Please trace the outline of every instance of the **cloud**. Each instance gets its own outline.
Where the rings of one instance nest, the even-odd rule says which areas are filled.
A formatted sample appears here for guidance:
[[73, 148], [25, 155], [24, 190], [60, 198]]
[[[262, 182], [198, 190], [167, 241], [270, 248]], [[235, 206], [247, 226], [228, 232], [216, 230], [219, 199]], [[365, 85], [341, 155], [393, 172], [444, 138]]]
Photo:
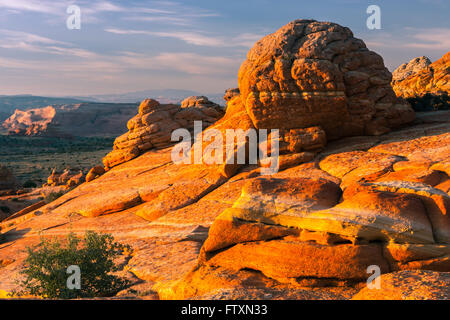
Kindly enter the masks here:
[[35, 52], [68, 56], [75, 56], [85, 58], [94, 57], [98, 56], [93, 52], [87, 50], [75, 47], [70, 43], [56, 40], [30, 33], [19, 31], [4, 29], [0, 29], [0, 34], [2, 37], [0, 40], [0, 48], [7, 49], [13, 49], [22, 51]]
[[[74, 4], [79, 6], [81, 10], [82, 20], [85, 23], [99, 23], [102, 19], [101, 13], [120, 13], [119, 19], [146, 22], [155, 22], [167, 24], [186, 25], [201, 18], [219, 16], [218, 13], [200, 8], [185, 5], [180, 3], [168, 1], [151, 1], [131, 2], [125, 6], [112, 2], [114, 1], [98, 0], [61, 0], [57, 1], [43, 0], [0, 0], [0, 9], [4, 9], [3, 14], [18, 14], [28, 12], [40, 13], [53, 16], [64, 17], [68, 16], [66, 10], [68, 6]], [[53, 24], [55, 20], [46, 20]]]
[[410, 48], [414, 48], [432, 50], [448, 50], [450, 47], [450, 28], [413, 28], [409, 27], [403, 29], [402, 33], [398, 34], [390, 34], [384, 33], [381, 38], [374, 38], [366, 37], [371, 40], [366, 41], [367, 45], [375, 47], [383, 47]]
[[121, 29], [115, 28], [106, 28], [105, 31], [111, 33], [122, 35], [143, 35], [178, 39], [189, 44], [200, 46], [219, 47], [251, 47], [256, 41], [262, 37], [260, 34], [245, 33], [232, 37], [228, 37], [208, 35], [202, 32], [196, 31], [183, 32], [175, 31], [169, 31], [161, 32], [142, 30]]
[[54, 2], [37, 0], [0, 0], [0, 8], [12, 9], [16, 11], [27, 11], [44, 13], [51, 14], [58, 14], [59, 8], [60, 8], [60, 4]]
[[410, 28], [406, 28], [413, 33], [412, 38], [416, 40], [415, 42], [406, 43], [402, 44], [407, 47], [421, 48], [439, 50], [448, 50], [450, 47], [450, 28], [432, 28], [424, 29]]
[[236, 59], [229, 57], [202, 55], [194, 53], [178, 52], [165, 52], [152, 56], [130, 52], [123, 52], [122, 55], [116, 58], [119, 63], [129, 68], [134, 68], [146, 70], [160, 70], [175, 71], [192, 75], [210, 75], [229, 74], [236, 66]]

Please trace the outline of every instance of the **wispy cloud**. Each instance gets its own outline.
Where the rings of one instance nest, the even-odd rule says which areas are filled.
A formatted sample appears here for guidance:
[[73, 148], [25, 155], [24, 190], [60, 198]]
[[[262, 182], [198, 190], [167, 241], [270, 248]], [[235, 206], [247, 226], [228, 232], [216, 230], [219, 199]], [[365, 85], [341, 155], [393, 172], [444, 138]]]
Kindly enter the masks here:
[[209, 35], [203, 32], [195, 31], [184, 32], [176, 31], [169, 31], [161, 32], [142, 30], [123, 29], [113, 28], [106, 28], [105, 31], [111, 33], [122, 35], [142, 35], [177, 39], [189, 44], [200, 46], [219, 47], [251, 47], [257, 40], [261, 38], [261, 34], [245, 33], [232, 37], [215, 36], [210, 34]]
[[95, 53], [85, 49], [78, 48], [70, 43], [56, 40], [30, 33], [13, 30], [4, 29], [0, 29], [0, 48], [7, 49], [12, 49], [24, 51], [35, 52], [68, 56], [74, 56], [87, 58], [96, 56]]
[[51, 0], [0, 0], [0, 9], [7, 9], [6, 13], [17, 14], [28, 12], [32, 12], [62, 17], [67, 15], [66, 10], [69, 5], [74, 4], [78, 5], [81, 9], [82, 17], [82, 21], [88, 23], [93, 22], [97, 23], [101, 21], [100, 13], [121, 13], [118, 19], [147, 22], [155, 22], [167, 24], [186, 25], [197, 19], [208, 17], [216, 17], [220, 15], [213, 11], [186, 5], [181, 3], [169, 1], [144, 1], [123, 5], [110, 1], [105, 1], [80, 0], [76, 1], [70, 0], [61, 0], [57, 1]]
[[385, 47], [408, 48], [414, 48], [432, 50], [448, 50], [450, 47], [450, 28], [414, 28], [408, 27], [398, 34], [391, 34], [383, 33], [382, 38], [372, 38], [366, 41], [367, 45], [375, 47]]
[[57, 2], [53, 1], [29, 0], [0, 0], [0, 8], [12, 9], [18, 11], [27, 11], [44, 13], [51, 14], [58, 14], [60, 7], [61, 9], [61, 4]]

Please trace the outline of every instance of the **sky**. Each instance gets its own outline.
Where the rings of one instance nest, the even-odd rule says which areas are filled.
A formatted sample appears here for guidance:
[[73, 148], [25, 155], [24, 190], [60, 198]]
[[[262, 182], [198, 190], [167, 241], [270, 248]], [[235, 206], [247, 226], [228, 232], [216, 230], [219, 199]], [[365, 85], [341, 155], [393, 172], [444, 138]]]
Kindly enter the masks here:
[[[450, 0], [387, 0], [383, 1], [331, 0], [312, 1], [308, 0], [195, 0], [175, 1], [53, 0], [0, 0], [0, 95], [25, 94], [56, 96], [81, 96], [130, 92], [153, 89], [178, 89], [193, 90], [204, 94], [222, 92], [229, 87], [237, 87], [237, 73], [249, 50], [257, 40], [295, 19], [305, 18], [335, 22], [350, 28], [356, 37], [364, 40], [369, 49], [381, 54], [387, 67], [392, 71], [401, 64], [415, 57], [424, 55], [435, 61], [450, 49]], [[381, 10], [381, 30], [369, 30], [365, 24], [369, 15], [365, 12], [369, 5], [378, 5]], [[71, 4], [80, 7], [80, 29], [68, 29], [66, 23], [71, 14], [66, 11]]]

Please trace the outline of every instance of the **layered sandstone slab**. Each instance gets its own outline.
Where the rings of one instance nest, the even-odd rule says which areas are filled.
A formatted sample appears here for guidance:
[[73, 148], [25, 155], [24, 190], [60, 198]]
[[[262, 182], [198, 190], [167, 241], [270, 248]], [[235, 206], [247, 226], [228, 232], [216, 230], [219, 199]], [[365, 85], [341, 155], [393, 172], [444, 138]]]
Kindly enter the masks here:
[[[450, 239], [449, 192], [442, 190], [450, 179], [446, 170], [449, 162], [447, 149], [449, 132], [409, 140], [405, 138], [401, 141], [389, 141], [391, 135], [385, 135], [387, 140], [374, 146], [370, 143], [366, 150], [352, 151], [328, 155], [325, 149], [322, 159], [313, 164], [303, 164], [278, 173], [270, 177], [253, 178], [243, 185], [240, 197], [233, 205], [215, 219], [200, 253], [198, 269], [172, 287], [173, 296], [184, 297], [183, 290], [190, 287], [196, 274], [208, 269], [237, 274], [243, 270], [257, 270], [269, 278], [285, 285], [316, 286], [328, 285], [345, 286], [367, 279], [367, 268], [372, 265], [379, 266], [382, 274], [398, 270], [432, 270], [442, 272], [450, 272]], [[418, 272], [417, 281], [423, 277], [425, 285], [427, 274]], [[354, 147], [360, 147], [359, 141], [355, 141]], [[392, 279], [398, 279], [394, 272]]]

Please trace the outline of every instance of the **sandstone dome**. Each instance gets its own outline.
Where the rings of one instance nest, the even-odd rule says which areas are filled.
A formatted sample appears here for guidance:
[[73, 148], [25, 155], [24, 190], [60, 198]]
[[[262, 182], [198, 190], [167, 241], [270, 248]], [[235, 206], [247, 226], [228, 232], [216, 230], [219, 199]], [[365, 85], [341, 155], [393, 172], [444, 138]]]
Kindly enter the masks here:
[[239, 87], [242, 101], [255, 127], [270, 129], [287, 129], [320, 126], [324, 129], [330, 139], [346, 136], [367, 134], [376, 135], [388, 132], [392, 128], [410, 122], [414, 119], [414, 112], [409, 105], [397, 98], [390, 84], [392, 76], [385, 66], [381, 56], [367, 48], [363, 41], [354, 37], [350, 29], [334, 23], [311, 20], [295, 20], [257, 42], [249, 52], [239, 71]]

